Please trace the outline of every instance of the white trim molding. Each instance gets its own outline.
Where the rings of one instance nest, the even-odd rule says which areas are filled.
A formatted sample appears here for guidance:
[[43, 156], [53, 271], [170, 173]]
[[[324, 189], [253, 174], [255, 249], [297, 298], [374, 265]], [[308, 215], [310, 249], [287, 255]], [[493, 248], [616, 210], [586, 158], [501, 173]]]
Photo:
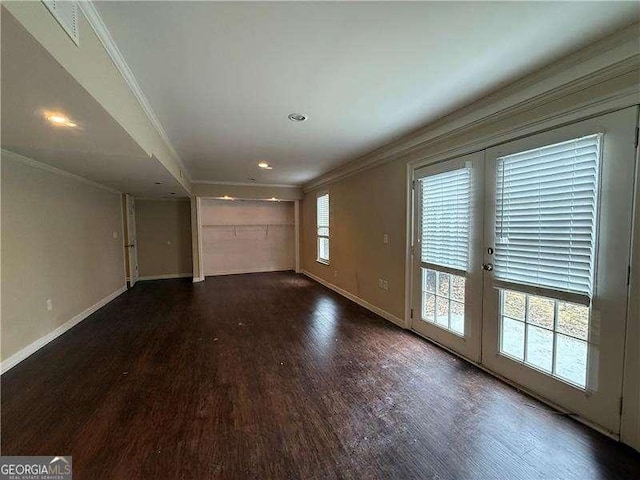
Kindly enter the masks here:
[[120, 191], [102, 184], [93, 181], [86, 178], [38, 161], [11, 151], [4, 149], [0, 149], [2, 160], [6, 159], [11, 160], [58, 175], [66, 177], [109, 192], [117, 194], [123, 194]]
[[402, 319], [374, 305], [351, 293], [337, 286], [332, 284], [321, 278], [305, 270], [302, 270], [302, 274], [330, 289], [359, 305], [372, 312], [406, 330], [408, 327]]
[[[637, 72], [640, 67], [640, 55], [637, 47], [639, 39], [638, 32], [639, 25], [636, 23], [571, 55], [430, 123], [365, 155], [334, 169], [302, 186], [305, 193], [316, 190], [341, 179], [395, 160], [402, 159], [408, 162], [427, 162], [432, 155], [442, 157], [468, 154], [546, 128], [552, 122], [557, 125], [637, 104], [638, 100], [637, 86], [620, 90], [606, 96], [591, 98], [568, 110], [564, 110], [551, 118], [537, 119], [521, 123], [507, 121], [511, 118], [560, 101], [566, 97], [630, 73]], [[471, 135], [478, 127], [506, 120], [509, 126], [489, 135]], [[442, 151], [442, 146], [448, 139], [457, 146], [454, 150]], [[472, 138], [462, 142], [456, 141], [466, 135]]]
[[181, 158], [171, 143], [169, 137], [135, 77], [102, 19], [96, 8], [91, 0], [78, 1], [80, 8], [91, 27], [102, 44], [131, 91], [137, 100], [148, 119], [158, 134], [173, 158], [177, 163], [189, 182], [192, 182], [190, 174]]
[[55, 339], [63, 334], [116, 298], [128, 289], [125, 285], [100, 300], [55, 329], [4, 360], [0, 366], [0, 372], [3, 374]]
[[171, 279], [188, 278], [192, 278], [194, 274], [190, 273], [178, 273], [176, 274], [165, 274], [149, 276], [143, 276], [139, 277], [138, 281], [142, 281], [163, 280]]

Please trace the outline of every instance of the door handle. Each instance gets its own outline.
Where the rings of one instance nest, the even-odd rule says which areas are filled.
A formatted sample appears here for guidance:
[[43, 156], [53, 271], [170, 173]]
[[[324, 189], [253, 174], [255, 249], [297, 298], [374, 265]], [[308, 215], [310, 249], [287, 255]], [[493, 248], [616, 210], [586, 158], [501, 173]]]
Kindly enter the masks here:
[[494, 268], [493, 264], [491, 263], [486, 263], [482, 265], [483, 270], [488, 271], [492, 271]]

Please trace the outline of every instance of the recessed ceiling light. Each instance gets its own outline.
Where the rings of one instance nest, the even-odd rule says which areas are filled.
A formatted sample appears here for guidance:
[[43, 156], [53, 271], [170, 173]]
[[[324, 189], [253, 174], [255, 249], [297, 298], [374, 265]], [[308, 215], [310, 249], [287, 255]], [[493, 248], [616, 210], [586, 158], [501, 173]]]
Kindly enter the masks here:
[[221, 197], [221, 199], [226, 200], [233, 200], [233, 198], [227, 195], [223, 195], [225, 196]]
[[58, 126], [64, 126], [74, 128], [72, 127], [77, 127], [77, 124], [69, 119], [69, 118], [61, 114], [57, 113], [53, 113], [47, 112], [44, 117], [52, 124]]
[[268, 200], [271, 201], [278, 201], [280, 200], [274, 197], [272, 197]]
[[258, 167], [263, 169], [270, 170], [273, 168], [269, 163], [262, 161], [258, 163]]
[[292, 113], [288, 115], [288, 119], [294, 122], [302, 122], [307, 120], [308, 118], [309, 117], [305, 114], [296, 113]]

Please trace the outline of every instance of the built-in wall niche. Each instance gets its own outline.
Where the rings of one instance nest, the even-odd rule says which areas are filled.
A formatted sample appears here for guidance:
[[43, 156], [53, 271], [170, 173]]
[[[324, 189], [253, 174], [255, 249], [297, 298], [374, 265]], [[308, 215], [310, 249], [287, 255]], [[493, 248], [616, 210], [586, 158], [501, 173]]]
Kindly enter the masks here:
[[202, 199], [201, 229], [204, 273], [208, 276], [230, 274], [286, 270], [295, 269], [295, 210], [293, 202]]

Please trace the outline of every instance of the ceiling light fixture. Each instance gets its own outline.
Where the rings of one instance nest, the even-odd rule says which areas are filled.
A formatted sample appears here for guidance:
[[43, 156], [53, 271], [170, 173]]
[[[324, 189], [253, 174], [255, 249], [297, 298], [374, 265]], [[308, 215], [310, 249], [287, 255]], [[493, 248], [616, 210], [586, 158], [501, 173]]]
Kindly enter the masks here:
[[270, 164], [264, 161], [262, 161], [258, 163], [258, 167], [264, 169], [268, 170], [272, 170], [273, 168]]
[[294, 122], [302, 122], [307, 120], [308, 118], [309, 117], [305, 114], [296, 113], [292, 113], [288, 115], [288, 119]]
[[221, 197], [221, 199], [226, 200], [233, 200], [233, 198], [227, 195], [223, 195], [225, 196]]
[[72, 127], [77, 127], [77, 124], [69, 119], [69, 118], [63, 115], [58, 113], [54, 113], [46, 112], [44, 117], [52, 124], [58, 126], [64, 126], [74, 128]]

